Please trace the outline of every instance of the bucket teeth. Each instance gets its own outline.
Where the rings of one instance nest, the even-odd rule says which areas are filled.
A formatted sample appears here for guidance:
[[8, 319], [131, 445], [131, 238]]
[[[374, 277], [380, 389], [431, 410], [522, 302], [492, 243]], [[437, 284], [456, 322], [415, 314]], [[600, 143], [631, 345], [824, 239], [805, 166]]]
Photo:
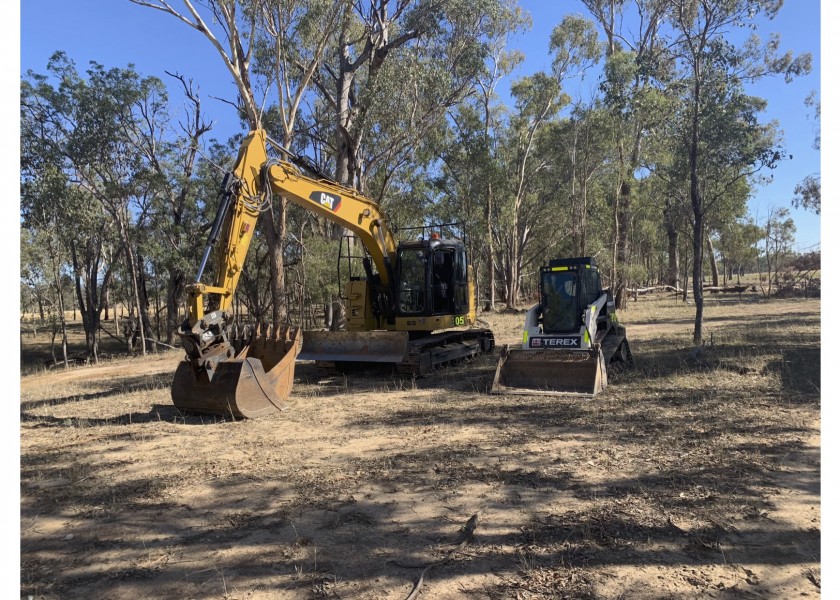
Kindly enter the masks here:
[[274, 328], [263, 324], [255, 327], [247, 326], [231, 327], [231, 342], [237, 350], [235, 357], [204, 365], [196, 365], [188, 360], [182, 361], [176, 372], [171, 391], [173, 403], [181, 410], [239, 418], [251, 418], [273, 413], [284, 408], [293, 385], [295, 361], [300, 348], [300, 329], [284, 327]]

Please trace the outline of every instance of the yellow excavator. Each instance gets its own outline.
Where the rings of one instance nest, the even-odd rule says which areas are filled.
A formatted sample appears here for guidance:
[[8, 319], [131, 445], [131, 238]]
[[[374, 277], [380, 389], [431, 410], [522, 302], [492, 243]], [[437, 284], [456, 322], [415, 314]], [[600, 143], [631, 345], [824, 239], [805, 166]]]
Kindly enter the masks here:
[[[336, 183], [318, 171], [305, 157], [294, 156], [260, 130], [254, 130], [243, 140], [234, 169], [225, 176], [220, 204], [195, 280], [187, 289], [190, 314], [179, 330], [186, 355], [176, 370], [171, 390], [173, 402], [180, 410], [243, 418], [257, 417], [283, 409], [293, 386], [295, 359], [329, 363], [389, 363], [402, 373], [421, 373], [493, 350], [495, 340], [490, 330], [475, 327], [475, 292], [464, 242], [432, 233], [398, 244], [379, 205], [353, 189]], [[260, 212], [270, 209], [274, 193], [353, 232], [367, 252], [361, 263], [365, 277], [351, 277], [346, 285], [347, 315], [345, 331], [306, 331], [290, 326], [245, 330], [234, 324], [233, 303], [236, 288]], [[215, 285], [204, 285], [200, 280], [214, 249], [216, 266]], [[268, 158], [267, 145], [273, 146], [284, 158]]]

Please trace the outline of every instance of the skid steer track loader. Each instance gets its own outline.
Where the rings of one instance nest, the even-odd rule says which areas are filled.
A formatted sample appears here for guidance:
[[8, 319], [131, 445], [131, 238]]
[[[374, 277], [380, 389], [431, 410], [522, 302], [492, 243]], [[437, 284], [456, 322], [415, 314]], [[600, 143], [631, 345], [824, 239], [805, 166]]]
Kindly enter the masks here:
[[600, 275], [593, 257], [554, 259], [540, 270], [540, 302], [526, 313], [522, 345], [507, 345], [503, 347], [491, 390], [493, 394], [534, 394], [594, 396], [607, 387], [607, 365], [621, 368], [632, 366], [632, 356], [624, 327], [618, 323], [613, 299], [609, 291], [601, 289]]

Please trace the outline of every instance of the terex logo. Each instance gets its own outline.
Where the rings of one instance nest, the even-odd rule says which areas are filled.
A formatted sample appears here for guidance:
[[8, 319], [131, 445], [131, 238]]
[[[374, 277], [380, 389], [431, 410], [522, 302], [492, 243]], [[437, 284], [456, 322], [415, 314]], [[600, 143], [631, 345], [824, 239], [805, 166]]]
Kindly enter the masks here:
[[333, 211], [334, 212], [338, 210], [341, 202], [341, 197], [337, 195], [321, 191], [316, 191], [311, 193], [309, 199]]
[[581, 348], [581, 338], [578, 336], [567, 336], [565, 337], [536, 337], [530, 338], [530, 347], [535, 348], [560, 347]]

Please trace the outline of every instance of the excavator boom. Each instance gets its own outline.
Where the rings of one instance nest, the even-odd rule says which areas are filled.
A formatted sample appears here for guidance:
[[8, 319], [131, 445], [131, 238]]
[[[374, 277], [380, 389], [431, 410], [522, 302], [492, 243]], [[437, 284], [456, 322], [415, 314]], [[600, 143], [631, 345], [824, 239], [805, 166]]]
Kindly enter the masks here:
[[[173, 404], [181, 410], [237, 418], [262, 416], [282, 409], [293, 385], [295, 360], [301, 345], [301, 331], [295, 327], [253, 329], [246, 331], [233, 328], [232, 302], [259, 215], [270, 207], [260, 184], [261, 171], [267, 160], [264, 131], [255, 131], [245, 138], [232, 171], [225, 177], [219, 206], [195, 282], [187, 288], [189, 316], [178, 331], [187, 355], [177, 368], [171, 388]], [[202, 275], [211, 256], [215, 258], [215, 279], [212, 285], [201, 284]]]
[[[220, 204], [194, 284], [188, 286], [189, 315], [179, 331], [187, 355], [178, 368], [172, 387], [173, 403], [181, 409], [237, 417], [259, 416], [279, 410], [288, 397], [293, 383], [295, 357], [327, 362], [386, 362], [413, 371], [423, 371], [493, 349], [492, 331], [471, 327], [475, 323], [474, 289], [463, 241], [434, 238], [397, 244], [378, 203], [321, 175], [302, 157], [293, 156], [259, 129], [244, 138], [234, 169], [225, 178]], [[233, 305], [235, 293], [259, 215], [270, 208], [274, 193], [355, 233], [368, 253], [363, 263], [367, 277], [349, 281], [346, 294], [349, 302], [347, 331], [302, 333], [295, 326], [239, 333], [233, 326]], [[215, 279], [212, 285], [201, 284], [202, 275], [212, 256], [215, 262]], [[286, 159], [269, 158], [266, 147], [272, 144]], [[459, 327], [470, 327], [456, 331], [444, 331]]]

